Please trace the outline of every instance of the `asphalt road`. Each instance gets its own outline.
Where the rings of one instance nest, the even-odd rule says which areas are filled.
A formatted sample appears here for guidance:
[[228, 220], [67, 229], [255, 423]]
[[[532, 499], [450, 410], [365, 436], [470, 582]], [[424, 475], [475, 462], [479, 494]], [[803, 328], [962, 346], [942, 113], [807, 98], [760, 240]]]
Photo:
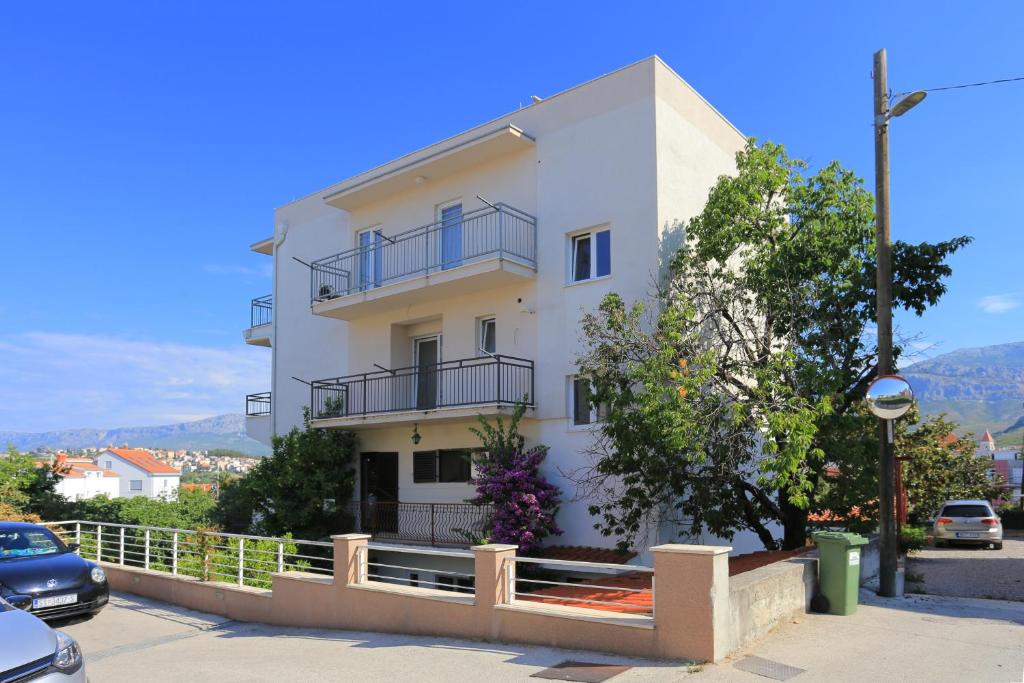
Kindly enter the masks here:
[[907, 590], [926, 594], [1007, 600], [1024, 601], [1024, 536], [1019, 532], [1007, 532], [1002, 550], [994, 550], [980, 546], [928, 547], [907, 560]]
[[796, 683], [815, 681], [1021, 681], [1024, 668], [1024, 603], [923, 596], [884, 600], [862, 590], [859, 611], [851, 617], [806, 614], [776, 629], [768, 638], [716, 665], [691, 667], [677, 662], [655, 662], [538, 647], [421, 637], [277, 627], [240, 623], [125, 594], [115, 594], [107, 608], [93, 619], [56, 625], [75, 637], [83, 647], [89, 679], [94, 683], [126, 681], [177, 681], [200, 682], [263, 681], [470, 681], [538, 681], [530, 675], [566, 660], [633, 665], [631, 669], [613, 678], [612, 683], [685, 680], [689, 683], [766, 683], [769, 679], [744, 670], [753, 654], [772, 666], [785, 665]]

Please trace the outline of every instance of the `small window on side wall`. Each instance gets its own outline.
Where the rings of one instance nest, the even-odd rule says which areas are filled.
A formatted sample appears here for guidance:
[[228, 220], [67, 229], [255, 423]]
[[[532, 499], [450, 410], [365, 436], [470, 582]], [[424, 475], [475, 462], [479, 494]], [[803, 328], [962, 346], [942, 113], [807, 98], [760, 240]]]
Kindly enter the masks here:
[[579, 282], [611, 275], [610, 229], [575, 234], [571, 239], [571, 282]]
[[578, 426], [587, 425], [603, 421], [607, 418], [608, 406], [604, 403], [595, 405], [591, 401], [589, 396], [590, 390], [590, 385], [588, 380], [572, 376], [570, 383], [570, 403], [572, 424]]

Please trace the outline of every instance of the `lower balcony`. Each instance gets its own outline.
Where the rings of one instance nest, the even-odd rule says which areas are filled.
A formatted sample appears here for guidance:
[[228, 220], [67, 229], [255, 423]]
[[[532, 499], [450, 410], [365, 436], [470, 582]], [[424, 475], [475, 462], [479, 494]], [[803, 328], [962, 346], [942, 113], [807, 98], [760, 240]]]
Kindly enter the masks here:
[[347, 509], [354, 519], [353, 528], [362, 533], [370, 534], [375, 540], [404, 543], [438, 545], [473, 545], [486, 536], [486, 531], [493, 516], [493, 509], [489, 506], [480, 506], [468, 503], [421, 503], [353, 501], [348, 504]]
[[314, 381], [311, 386], [311, 402], [312, 418], [322, 426], [384, 425], [415, 421], [457, 419], [506, 411], [522, 400], [532, 409], [534, 402], [534, 361], [503, 355], [495, 355], [441, 362]]
[[272, 318], [273, 304], [271, 294], [252, 299], [250, 306], [250, 326], [243, 331], [243, 338], [247, 344], [271, 347]]
[[267, 445], [271, 445], [271, 392], [266, 392], [246, 395], [246, 434], [251, 438]]

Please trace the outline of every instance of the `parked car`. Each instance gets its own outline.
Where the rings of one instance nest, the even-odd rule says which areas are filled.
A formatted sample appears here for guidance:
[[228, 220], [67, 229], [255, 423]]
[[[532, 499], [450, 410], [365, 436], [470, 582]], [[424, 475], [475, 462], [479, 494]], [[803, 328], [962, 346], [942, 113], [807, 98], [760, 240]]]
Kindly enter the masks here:
[[933, 527], [933, 535], [936, 546], [955, 543], [987, 545], [991, 544], [994, 549], [1002, 550], [1003, 532], [1002, 524], [989, 502], [982, 500], [952, 500], [945, 502], [935, 519]]
[[[0, 598], [0, 681], [32, 681], [36, 683], [83, 683], [87, 681], [83, 657], [77, 643], [65, 633], [51, 629], [44, 621]], [[31, 600], [25, 596], [20, 600]]]
[[50, 530], [42, 526], [21, 522], [0, 522], [0, 597], [44, 619], [51, 619], [83, 614], [95, 614], [108, 603], [109, 589], [105, 573], [100, 566], [77, 555], [77, 544], [66, 545]]

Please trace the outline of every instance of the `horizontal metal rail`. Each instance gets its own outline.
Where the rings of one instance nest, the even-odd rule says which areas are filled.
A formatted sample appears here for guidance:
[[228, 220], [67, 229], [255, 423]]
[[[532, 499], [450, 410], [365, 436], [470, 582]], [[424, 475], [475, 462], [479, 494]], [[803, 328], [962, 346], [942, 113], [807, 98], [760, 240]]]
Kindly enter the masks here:
[[[408, 564], [398, 564], [397, 561], [385, 562], [370, 559], [370, 552], [394, 552], [409, 556], [419, 555], [433, 558], [444, 557], [465, 561], [470, 567], [475, 566], [473, 553], [465, 551], [450, 551], [430, 549], [401, 548], [376, 544], [369, 544], [359, 547], [357, 553], [357, 583], [398, 583], [416, 587], [428, 586], [435, 589], [466, 594], [475, 594], [475, 573], [438, 568], [417, 566], [414, 559], [410, 559]], [[450, 584], [440, 580], [443, 576], [451, 579]], [[468, 582], [471, 586], [459, 585], [459, 580]], [[383, 573], [390, 569], [393, 573]], [[424, 576], [434, 576], [432, 580]]]
[[251, 299], [251, 314], [250, 327], [255, 327], [266, 324], [272, 323], [273, 299], [271, 294]]
[[587, 562], [527, 557], [513, 557], [506, 560], [503, 571], [509, 602], [520, 601], [526, 603], [559, 604], [598, 611], [603, 613], [614, 612], [653, 617], [655, 608], [654, 597], [654, 569], [646, 566]]
[[291, 570], [333, 575], [333, 543], [222, 532], [76, 520], [43, 523], [53, 529], [64, 542], [80, 544], [76, 552], [85, 557], [117, 564], [194, 577], [204, 581], [224, 580], [241, 585], [267, 588], [271, 586], [273, 574]]
[[531, 360], [505, 355], [494, 355], [445, 361], [434, 364], [405, 367], [318, 380], [311, 383], [311, 402], [313, 419], [321, 419], [416, 411], [427, 411], [443, 408], [490, 405], [509, 406], [523, 400], [531, 408], [534, 404], [534, 364]]
[[263, 392], [259, 393], [246, 395], [246, 416], [258, 416], [269, 415], [271, 412], [271, 392]]
[[474, 261], [495, 257], [517, 261], [530, 267], [536, 267], [536, 220], [532, 215], [501, 203], [389, 236], [377, 231], [370, 232], [368, 243], [311, 263], [311, 304], [375, 288], [421, 275], [452, 269]]

